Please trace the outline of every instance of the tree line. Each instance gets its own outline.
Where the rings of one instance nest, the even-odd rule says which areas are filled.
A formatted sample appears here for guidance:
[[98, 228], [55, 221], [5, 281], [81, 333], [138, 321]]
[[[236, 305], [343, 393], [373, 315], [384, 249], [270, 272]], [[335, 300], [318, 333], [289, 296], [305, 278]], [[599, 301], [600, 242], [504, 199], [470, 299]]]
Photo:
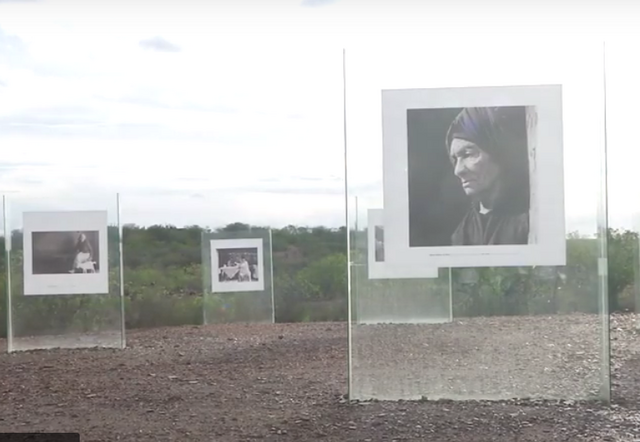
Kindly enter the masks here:
[[[598, 239], [572, 234], [567, 236], [567, 265], [563, 267], [513, 267], [440, 270], [440, 278], [433, 280], [368, 280], [366, 273], [366, 231], [352, 232], [352, 290], [359, 302], [367, 303], [367, 295], [379, 292], [390, 298], [400, 290], [414, 290], [428, 302], [429, 293], [448, 293], [450, 274], [454, 317], [473, 316], [570, 313], [577, 312], [595, 313], [599, 311]], [[247, 232], [267, 232], [269, 228], [234, 223], [212, 230], [197, 226], [179, 228], [169, 225], [140, 226], [127, 225], [122, 228], [126, 326], [131, 328], [192, 324], [202, 324], [204, 311], [208, 322], [247, 321], [266, 319], [264, 312], [256, 311], [256, 305], [261, 303], [270, 309], [271, 301], [254, 294], [203, 294], [205, 272], [202, 253], [203, 234], [225, 234]], [[345, 321], [347, 317], [347, 245], [345, 228], [287, 226], [279, 229], [271, 229], [275, 318], [277, 322], [323, 321]], [[113, 296], [82, 296], [22, 297], [22, 231], [12, 231], [12, 301], [14, 335], [94, 329], [119, 319], [119, 285], [118, 228], [109, 226], [109, 266]], [[634, 311], [638, 273], [638, 233], [610, 228], [608, 232], [608, 290], [610, 311]], [[0, 334], [6, 331], [7, 263], [4, 254], [0, 260], [0, 286], [3, 293], [0, 316]]]

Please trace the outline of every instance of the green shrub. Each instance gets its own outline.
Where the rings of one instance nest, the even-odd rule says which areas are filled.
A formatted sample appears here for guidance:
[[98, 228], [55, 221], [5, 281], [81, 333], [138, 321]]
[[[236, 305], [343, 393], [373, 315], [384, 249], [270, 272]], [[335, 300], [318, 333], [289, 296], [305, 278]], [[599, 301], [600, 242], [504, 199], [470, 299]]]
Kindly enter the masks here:
[[[196, 226], [180, 229], [170, 226], [154, 226], [147, 228], [126, 225], [124, 229], [124, 283], [126, 322], [127, 329], [202, 323], [205, 313], [208, 322], [250, 321], [268, 318], [272, 299], [261, 294], [252, 293], [203, 296], [203, 278], [201, 236], [206, 230]], [[599, 240], [572, 234], [567, 239], [567, 265], [562, 268], [474, 268], [475, 279], [469, 280], [462, 269], [453, 269], [454, 316], [541, 314], [580, 312], [597, 312], [599, 279], [597, 265]], [[345, 229], [310, 228], [290, 226], [272, 231], [276, 322], [323, 321], [344, 321], [347, 317], [347, 266]], [[13, 328], [15, 335], [50, 333], [85, 332], [119, 327], [120, 309], [117, 229], [109, 227], [111, 295], [75, 296], [22, 296], [22, 269], [21, 232], [14, 232], [12, 256]], [[608, 233], [608, 285], [611, 310], [635, 310], [635, 301], [640, 282], [638, 251], [638, 235], [634, 232], [610, 229]], [[0, 255], [0, 334], [6, 335], [7, 303], [6, 255]], [[441, 279], [425, 285], [426, 290], [448, 293], [448, 269], [441, 269]], [[354, 295], [368, 283], [367, 289], [376, 290], [376, 281], [366, 280], [366, 273], [354, 272]], [[407, 281], [397, 280], [379, 289], [386, 291], [402, 290]], [[235, 223], [219, 230], [238, 231], [261, 228]], [[352, 257], [353, 262], [365, 263], [366, 254], [360, 246]], [[361, 246], [366, 243], [366, 233], [360, 232], [353, 237]]]

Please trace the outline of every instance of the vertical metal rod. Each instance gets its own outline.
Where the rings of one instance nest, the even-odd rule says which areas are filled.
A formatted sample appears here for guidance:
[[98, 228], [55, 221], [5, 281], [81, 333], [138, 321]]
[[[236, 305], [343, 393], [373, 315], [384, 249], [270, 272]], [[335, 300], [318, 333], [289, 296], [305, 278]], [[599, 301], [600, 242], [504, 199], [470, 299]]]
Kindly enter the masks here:
[[121, 213], [120, 194], [116, 193], [116, 202], [117, 204], [116, 209], [117, 213], [118, 235], [119, 263], [120, 270], [119, 273], [120, 297], [121, 325], [121, 348], [126, 348], [126, 326], [125, 324], [126, 320], [124, 288], [124, 269], [123, 246], [123, 228], [121, 220]]
[[269, 229], [269, 238], [270, 268], [271, 290], [271, 309], [272, 307], [271, 315], [272, 323], [274, 324], [276, 323], [275, 308], [274, 282], [273, 254], [273, 244], [272, 231], [273, 230]]
[[5, 240], [6, 277], [7, 278], [6, 293], [6, 305], [7, 313], [6, 311], [7, 329], [7, 350], [10, 354], [14, 350], [13, 343], [12, 311], [12, 289], [11, 266], [12, 230], [9, 224], [9, 217], [7, 213], [9, 209], [6, 198], [6, 195], [3, 195], [3, 217]]
[[206, 233], [204, 229], [201, 232], [201, 251], [202, 273], [202, 288], [203, 286], [202, 295], [202, 324], [207, 326], [207, 312], [208, 298], [209, 286], [211, 278], [209, 274], [210, 260], [209, 255], [210, 257], [209, 243], [206, 239]]
[[350, 260], [352, 262], [351, 285], [351, 312], [350, 323], [354, 324], [358, 324], [358, 311], [360, 303], [359, 299], [359, 295], [361, 287], [360, 282], [360, 277], [362, 270], [360, 259], [361, 248], [359, 249], [358, 237], [360, 224], [358, 196], [354, 198], [355, 202], [354, 213], [355, 213], [353, 221], [354, 226], [353, 247], [353, 253]]
[[348, 396], [351, 401], [352, 398], [352, 357], [353, 353], [352, 348], [352, 321], [351, 264], [351, 243], [350, 238], [351, 232], [350, 227], [349, 204], [348, 169], [347, 129], [347, 109], [346, 76], [346, 49], [343, 48], [342, 58], [343, 88], [343, 124], [344, 146], [344, 178], [345, 200], [346, 246], [347, 244], [347, 322], [348, 357], [347, 368], [347, 376]]
[[600, 277], [600, 289], [602, 324], [602, 345], [603, 349], [602, 354], [602, 361], [605, 365], [602, 370], [602, 399], [608, 403], [611, 401], [611, 356], [610, 333], [610, 314], [608, 290], [608, 177], [607, 168], [608, 170], [608, 144], [607, 121], [607, 90], [606, 67], [606, 57], [605, 42], [603, 42], [602, 50], [603, 76], [603, 97], [604, 143], [602, 152], [601, 165], [600, 211], [599, 215], [600, 233], [599, 273]]

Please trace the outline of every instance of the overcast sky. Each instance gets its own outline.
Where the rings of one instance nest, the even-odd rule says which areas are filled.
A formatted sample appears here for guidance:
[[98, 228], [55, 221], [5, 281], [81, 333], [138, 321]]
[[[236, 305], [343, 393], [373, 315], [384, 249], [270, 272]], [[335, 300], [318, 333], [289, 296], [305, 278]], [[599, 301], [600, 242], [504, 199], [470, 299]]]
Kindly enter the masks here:
[[[359, 195], [361, 209], [382, 207], [382, 164], [379, 92], [380, 88], [552, 83], [565, 82], [565, 178], [567, 229], [594, 232], [599, 179], [598, 156], [602, 138], [602, 78], [601, 41], [607, 38], [610, 204], [612, 226], [629, 226], [640, 205], [633, 179], [640, 152], [629, 129], [635, 126], [632, 104], [640, 100], [638, 53], [640, 42], [630, 39], [640, 15], [633, 2], [551, 2], [445, 2], [332, 0], [204, 1], [0, 0], [0, 190], [12, 200], [12, 225], [16, 224], [22, 210], [115, 208], [115, 192], [122, 193], [122, 222], [153, 223], [220, 225], [236, 221], [277, 226], [291, 224], [336, 226], [344, 224], [342, 47], [347, 47], [348, 128], [352, 195]], [[533, 39], [542, 41], [538, 47], [530, 46]]]

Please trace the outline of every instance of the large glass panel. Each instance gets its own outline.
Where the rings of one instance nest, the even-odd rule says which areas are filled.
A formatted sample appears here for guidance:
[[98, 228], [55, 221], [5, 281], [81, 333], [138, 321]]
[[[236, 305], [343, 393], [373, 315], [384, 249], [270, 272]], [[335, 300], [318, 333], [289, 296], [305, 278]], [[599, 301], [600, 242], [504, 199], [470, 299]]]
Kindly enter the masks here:
[[272, 251], [271, 230], [255, 228], [247, 231], [231, 231], [203, 232], [202, 237], [202, 253], [204, 297], [204, 324], [235, 322], [275, 322], [273, 282]]
[[[517, 51], [487, 48], [473, 52], [455, 42], [442, 46], [346, 49], [346, 93], [348, 181], [347, 200], [355, 238], [350, 250], [352, 266], [350, 337], [350, 396], [354, 399], [506, 399], [511, 398], [610, 399], [606, 267], [606, 207], [604, 203], [604, 154], [603, 69], [601, 45], [520, 45]], [[367, 235], [375, 209], [382, 212], [385, 266], [393, 270], [379, 282], [370, 277], [375, 245]], [[416, 321], [407, 314], [412, 311], [420, 317], [438, 316], [442, 321]], [[366, 318], [383, 315], [388, 319], [368, 322]], [[400, 315], [404, 321], [387, 320]]]
[[451, 294], [449, 282], [449, 269], [439, 270], [435, 268], [426, 271], [422, 265], [393, 267], [384, 262], [384, 230], [382, 224], [382, 210], [369, 210], [365, 219], [368, 224], [360, 226], [357, 219], [353, 246], [352, 263], [353, 293], [355, 318], [358, 324], [416, 324], [449, 322], [452, 318]]
[[6, 269], [8, 321], [8, 352], [38, 349], [95, 347], [125, 348], [125, 337], [122, 274], [122, 246], [118, 195], [104, 201], [85, 195], [50, 195], [43, 191], [38, 194], [9, 195], [4, 198], [5, 237], [12, 240], [5, 241], [8, 259]]
[[637, 49], [636, 41], [614, 40], [606, 43], [607, 150], [608, 210], [608, 263], [609, 303], [611, 314], [612, 352], [616, 381], [613, 385], [612, 397], [632, 401], [640, 397], [640, 390], [634, 385], [640, 348], [638, 338], [640, 302], [640, 204], [636, 198], [633, 180], [640, 157], [640, 152], [635, 146], [628, 129], [635, 125], [635, 114], [632, 110], [632, 104], [640, 101], [640, 85], [637, 80], [640, 73], [640, 66], [628, 55]]

